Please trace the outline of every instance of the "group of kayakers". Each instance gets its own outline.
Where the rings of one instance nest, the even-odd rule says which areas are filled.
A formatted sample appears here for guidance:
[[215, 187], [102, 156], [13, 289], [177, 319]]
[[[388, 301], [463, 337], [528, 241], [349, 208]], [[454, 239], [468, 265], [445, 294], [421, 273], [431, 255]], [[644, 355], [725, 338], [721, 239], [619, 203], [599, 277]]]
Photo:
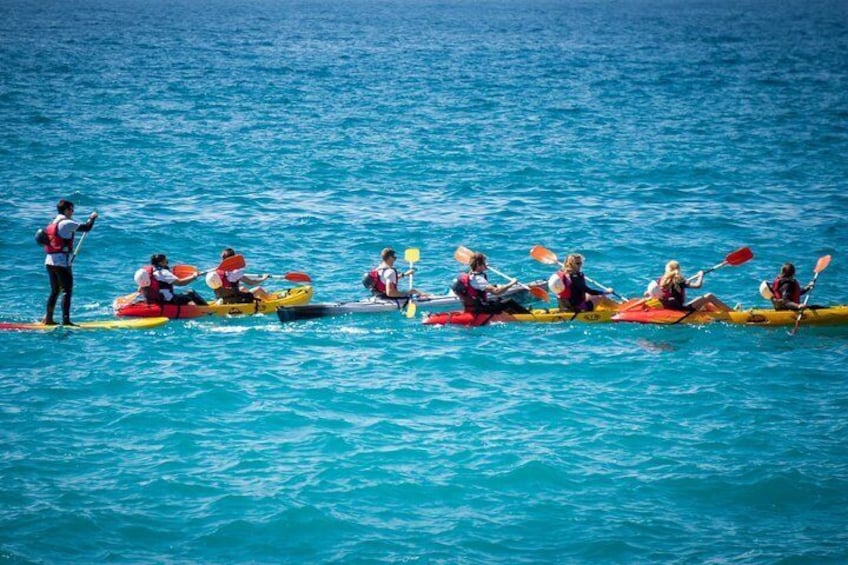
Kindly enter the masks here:
[[[93, 227], [98, 213], [92, 212], [85, 224], [74, 220], [74, 203], [64, 199], [57, 202], [57, 216], [36, 235], [37, 242], [43, 246], [46, 254], [45, 263], [51, 286], [43, 324], [55, 325], [54, 310], [60, 293], [64, 292], [62, 307], [62, 325], [72, 325], [70, 313], [73, 284], [72, 264], [80, 246], [73, 247], [76, 232], [87, 234]], [[607, 295], [616, 294], [613, 288], [592, 288], [583, 272], [584, 256], [571, 253], [562, 264], [549, 250], [536, 246], [530, 254], [544, 263], [560, 265], [560, 269], [549, 277], [548, 288], [556, 297], [559, 309], [570, 312], [589, 312], [601, 306], [613, 308], [617, 305]], [[524, 313], [528, 310], [516, 301], [496, 298], [520, 282], [511, 277], [506, 284], [493, 284], [488, 279], [489, 266], [485, 255], [461, 248], [468, 253], [460, 259], [470, 268], [456, 279], [451, 289], [462, 299], [465, 310], [477, 313]], [[183, 305], [188, 304], [207, 305], [206, 300], [196, 291], [176, 292], [175, 287], [189, 285], [203, 274], [191, 267], [171, 269], [166, 254], [153, 254], [148, 265], [138, 270], [135, 275], [139, 295], [151, 303]], [[687, 311], [706, 310], [724, 312], [732, 309], [710, 292], [687, 302], [685, 290], [702, 288], [705, 271], [700, 271], [690, 278], [684, 277], [679, 262], [672, 260], [667, 263], [663, 275], [649, 285], [643, 300], [655, 299], [664, 309]], [[228, 246], [221, 253], [221, 262], [218, 268], [206, 273], [206, 283], [214, 292], [217, 299], [226, 304], [248, 303], [265, 298], [268, 294], [259, 286], [269, 275], [249, 276], [244, 273], [244, 259]], [[394, 267], [398, 256], [393, 248], [384, 248], [381, 253], [381, 262], [363, 276], [363, 283], [377, 298], [406, 299], [426, 295], [412, 286], [413, 268], [401, 273]], [[764, 282], [760, 289], [763, 296], [770, 299], [776, 310], [796, 310], [817, 307], [804, 305], [800, 298], [812, 288], [813, 282], [802, 287], [795, 277], [795, 266], [786, 262], [772, 283]], [[743, 248], [747, 255], [737, 257], [737, 263], [726, 261], [710, 270], [725, 264], [738, 264], [751, 258], [750, 250]], [[404, 291], [399, 288], [399, 280], [410, 277], [410, 287]], [[540, 288], [528, 289], [542, 292], [542, 298], [547, 300], [548, 294]]]

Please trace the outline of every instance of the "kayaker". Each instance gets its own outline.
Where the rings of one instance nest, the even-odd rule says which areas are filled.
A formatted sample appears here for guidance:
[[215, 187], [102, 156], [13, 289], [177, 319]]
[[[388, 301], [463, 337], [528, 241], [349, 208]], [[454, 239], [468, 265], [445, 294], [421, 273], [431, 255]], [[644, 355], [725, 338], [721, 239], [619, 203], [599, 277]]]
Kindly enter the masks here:
[[693, 278], [687, 279], [683, 276], [679, 263], [672, 259], [666, 265], [664, 275], [658, 279], [657, 284], [659, 292], [658, 297], [664, 308], [673, 310], [688, 311], [708, 310], [717, 311], [731, 311], [732, 309], [711, 293], [704, 294], [688, 303], [686, 302], [685, 293], [687, 288], [697, 289], [702, 287], [704, 272], [699, 270]]
[[151, 258], [150, 265], [145, 268], [149, 276], [149, 284], [140, 290], [145, 296], [148, 302], [181, 305], [192, 303], [200, 306], [208, 304], [194, 289], [184, 293], [174, 293], [173, 286], [183, 286], [191, 283], [197, 279], [200, 273], [196, 273], [182, 278], [178, 277], [169, 269], [167, 256], [163, 254], [154, 254]]
[[592, 311], [605, 295], [612, 294], [615, 289], [609, 288], [602, 290], [590, 288], [587, 284], [581, 269], [584, 261], [583, 255], [572, 254], [567, 257], [562, 269], [553, 274], [548, 281], [548, 285], [551, 291], [557, 295], [559, 310], [574, 312], [581, 312]]
[[[256, 300], [262, 300], [268, 298], [269, 294], [261, 287], [250, 290], [240, 284], [256, 286], [268, 279], [270, 275], [264, 275], [256, 279], [246, 276], [243, 269], [229, 271], [219, 270], [211, 271], [206, 275], [206, 284], [214, 290], [215, 296], [225, 304], [250, 303]], [[234, 249], [227, 247], [221, 253], [221, 261], [236, 255]]]
[[64, 292], [62, 304], [62, 325], [74, 325], [70, 319], [70, 312], [73, 288], [72, 257], [75, 232], [85, 233], [92, 229], [95, 221], [98, 216], [96, 212], [92, 212], [86, 222], [82, 224], [73, 220], [74, 210], [74, 204], [70, 201], [62, 199], [56, 205], [58, 214], [47, 227], [43, 230], [46, 237], [44, 248], [46, 255], [44, 263], [49, 277], [50, 291], [46, 306], [46, 313], [42, 323], [46, 325], [56, 325], [54, 318], [54, 311], [60, 292]]
[[494, 285], [489, 282], [485, 271], [488, 267], [485, 255], [481, 253], [473, 253], [469, 261], [469, 271], [459, 276], [453, 286], [454, 292], [462, 299], [465, 311], [477, 314], [484, 313], [527, 313], [528, 310], [512, 299], [497, 301], [489, 301], [489, 295], [499, 296], [517, 284], [517, 279], [512, 279], [504, 285]]
[[[795, 278], [795, 268], [792, 263], [788, 262], [782, 266], [779, 274], [772, 283], [770, 287], [773, 296], [771, 300], [775, 310], [790, 310], [797, 311], [802, 309], [801, 297], [809, 291], [812, 287], [812, 282], [802, 288]], [[816, 304], [815, 306], [807, 306], [807, 308], [813, 309], [822, 308]]]
[[384, 248], [381, 252], [381, 257], [382, 261], [378, 266], [367, 273], [363, 279], [363, 284], [376, 296], [382, 298], [407, 298], [418, 295], [424, 296], [423, 293], [414, 288], [403, 291], [398, 289], [398, 280], [413, 273], [413, 269], [400, 274], [394, 266], [397, 256], [395, 250], [391, 248]]

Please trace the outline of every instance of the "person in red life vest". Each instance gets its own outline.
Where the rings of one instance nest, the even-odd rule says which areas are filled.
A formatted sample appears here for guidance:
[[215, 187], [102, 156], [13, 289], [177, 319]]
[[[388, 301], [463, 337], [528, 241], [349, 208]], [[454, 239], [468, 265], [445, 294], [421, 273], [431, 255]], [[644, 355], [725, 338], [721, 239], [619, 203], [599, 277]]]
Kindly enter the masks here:
[[174, 293], [174, 287], [187, 285], [196, 280], [200, 274], [196, 273], [186, 277], [179, 278], [169, 269], [167, 256], [163, 254], [153, 254], [149, 265], [143, 268], [149, 277], [143, 277], [148, 284], [142, 286], [139, 291], [144, 295], [147, 302], [154, 303], [165, 303], [179, 305], [193, 303], [197, 305], [206, 305], [207, 303], [196, 291], [190, 290], [185, 293]]
[[551, 276], [548, 282], [549, 289], [557, 295], [559, 310], [574, 312], [592, 311], [605, 295], [612, 294], [615, 290], [611, 288], [600, 290], [590, 288], [587, 284], [581, 269], [585, 258], [577, 253], [568, 256], [562, 269]]
[[54, 311], [60, 292], [64, 292], [62, 304], [62, 325], [74, 325], [70, 319], [70, 312], [73, 288], [72, 258], [75, 232], [87, 232], [92, 229], [95, 221], [98, 216], [96, 212], [92, 212], [86, 222], [82, 224], [73, 220], [74, 204], [67, 200], [61, 199], [56, 206], [58, 214], [44, 230], [47, 242], [44, 248], [46, 255], [44, 263], [49, 277], [50, 291], [46, 306], [46, 313], [42, 323], [49, 325], [56, 325], [54, 318]]
[[422, 296], [426, 295], [415, 288], [403, 291], [398, 289], [398, 283], [399, 279], [410, 275], [414, 271], [410, 270], [400, 274], [398, 272], [394, 266], [397, 256], [393, 248], [384, 248], [381, 253], [382, 262], [378, 266], [367, 273], [363, 279], [363, 284], [376, 296], [380, 298], [409, 298], [417, 295]]
[[[219, 270], [211, 271], [206, 275], [206, 284], [215, 291], [215, 296], [225, 304], [250, 303], [268, 298], [269, 294], [260, 287], [250, 290], [240, 284], [256, 286], [268, 279], [269, 275], [264, 275], [256, 279], [246, 276], [243, 269], [237, 269], [230, 271]], [[220, 255], [222, 261], [237, 254], [232, 248], [225, 248]]]
[[[802, 308], [801, 301], [801, 297], [809, 291], [812, 287], [812, 282], [802, 288], [795, 278], [795, 266], [791, 263], [787, 262], [782, 267], [780, 273], [771, 284], [770, 289], [773, 295], [771, 299], [775, 310], [790, 310], [797, 311]], [[807, 308], [813, 309], [820, 308], [820, 306], [807, 306]]]
[[486, 273], [488, 267], [486, 257], [481, 253], [474, 253], [471, 257], [469, 263], [469, 272], [463, 274], [458, 277], [452, 288], [455, 293], [462, 299], [465, 311], [477, 314], [486, 313], [494, 314], [503, 312], [512, 313], [527, 313], [528, 310], [512, 299], [491, 301], [488, 296], [499, 296], [517, 284], [517, 279], [512, 279], [505, 285], [494, 285], [489, 282]]
[[696, 311], [700, 310], [711, 311], [731, 311], [730, 307], [711, 293], [705, 294], [687, 303], [685, 294], [687, 288], [697, 289], [702, 287], [704, 272], [700, 271], [689, 281], [683, 276], [679, 263], [671, 259], [666, 265], [664, 275], [657, 280], [656, 294], [664, 308], [683, 311]]

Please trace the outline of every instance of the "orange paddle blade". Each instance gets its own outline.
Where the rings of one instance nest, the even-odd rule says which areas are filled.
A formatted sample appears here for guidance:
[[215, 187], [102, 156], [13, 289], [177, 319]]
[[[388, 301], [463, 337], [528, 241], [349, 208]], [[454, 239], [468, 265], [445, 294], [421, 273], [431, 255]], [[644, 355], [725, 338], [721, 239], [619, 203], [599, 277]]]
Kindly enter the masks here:
[[284, 275], [284, 279], [294, 282], [300, 282], [307, 283], [312, 281], [311, 277], [307, 274], [302, 272], [289, 272]]
[[469, 264], [474, 253], [473, 251], [463, 246], [459, 246], [456, 250], [454, 254], [454, 258], [459, 262], [465, 264]]
[[819, 258], [819, 259], [814, 270], [814, 273], [818, 274], [827, 268], [830, 263], [831, 259], [831, 255], [826, 255]]
[[725, 261], [727, 264], [735, 266], [740, 265], [748, 261], [753, 258], [753, 253], [749, 247], [743, 247], [736, 250], [727, 255]]
[[549, 302], [550, 298], [549, 293], [540, 287], [530, 287], [529, 290], [530, 294], [539, 299], [545, 302]]
[[188, 277], [193, 276], [198, 273], [198, 269], [194, 266], [186, 265], [176, 265], [172, 267], [171, 271], [176, 277], [180, 278], [184, 278]]
[[558, 265], [559, 261], [557, 256], [555, 253], [540, 245], [534, 245], [530, 251], [530, 255], [536, 260], [542, 263], [550, 265]]
[[221, 262], [216, 268], [217, 270], [230, 271], [243, 268], [247, 265], [242, 255], [234, 255], [221, 261]]

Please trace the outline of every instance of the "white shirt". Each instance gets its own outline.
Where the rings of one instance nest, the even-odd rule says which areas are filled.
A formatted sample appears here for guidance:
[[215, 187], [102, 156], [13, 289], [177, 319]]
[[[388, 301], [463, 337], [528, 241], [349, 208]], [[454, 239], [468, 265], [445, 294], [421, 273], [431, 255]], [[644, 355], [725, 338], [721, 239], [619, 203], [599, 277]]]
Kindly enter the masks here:
[[[57, 232], [60, 238], [69, 239], [77, 230], [81, 224], [69, 218], [62, 214], [58, 214], [51, 223], [58, 223], [59, 225]], [[71, 253], [60, 253], [48, 253], [45, 258], [45, 265], [68, 267]]]
[[469, 285], [476, 289], [476, 290], [483, 291], [488, 287], [491, 286], [484, 273], [471, 273], [469, 277]]
[[388, 292], [389, 285], [390, 281], [392, 283], [397, 287], [398, 279], [397, 273], [393, 267], [390, 267], [383, 262], [377, 269], [377, 271], [380, 275], [380, 277]]
[[227, 280], [231, 283], [238, 283], [242, 279], [244, 275], [243, 273], [244, 269], [235, 269], [237, 270], [227, 271], [225, 274]]
[[[158, 281], [173, 285], [175, 281], [180, 280], [168, 268], [161, 268], [159, 269], [154, 269], [153, 273], [153, 277]], [[159, 291], [165, 302], [170, 302], [173, 298], [173, 293], [169, 290], [160, 287]]]

